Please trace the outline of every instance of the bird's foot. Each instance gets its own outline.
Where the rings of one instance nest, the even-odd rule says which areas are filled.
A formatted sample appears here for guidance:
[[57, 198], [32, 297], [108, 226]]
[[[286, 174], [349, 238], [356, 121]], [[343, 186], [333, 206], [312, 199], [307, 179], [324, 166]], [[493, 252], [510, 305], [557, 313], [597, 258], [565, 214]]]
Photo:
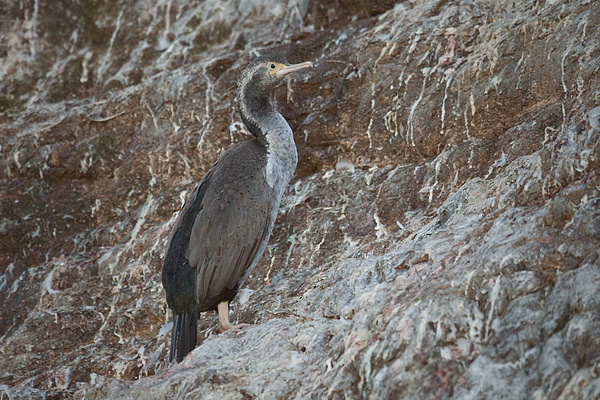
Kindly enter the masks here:
[[218, 329], [218, 333], [222, 333], [228, 331], [230, 331], [234, 333], [237, 333], [245, 329], [245, 328], [249, 328], [254, 326], [256, 325], [252, 324], [240, 323], [242, 324], [238, 324], [232, 325], [231, 324], [225, 325], [220, 325]]
[[230, 324], [229, 319], [229, 303], [225, 301], [218, 304], [217, 313], [218, 311], [219, 324], [218, 333], [222, 333], [226, 331], [231, 331], [235, 333], [241, 331], [243, 328], [255, 326], [250, 324], [238, 324], [234, 325]]

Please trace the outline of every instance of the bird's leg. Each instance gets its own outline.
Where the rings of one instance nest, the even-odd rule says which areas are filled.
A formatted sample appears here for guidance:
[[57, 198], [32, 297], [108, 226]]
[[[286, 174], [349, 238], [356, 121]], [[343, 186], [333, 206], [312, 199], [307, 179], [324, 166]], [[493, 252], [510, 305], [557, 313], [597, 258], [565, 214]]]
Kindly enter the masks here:
[[220, 331], [223, 332], [228, 330], [231, 329], [231, 324], [230, 324], [228, 315], [229, 311], [228, 302], [225, 301], [218, 304], [217, 310], [219, 322], [220, 324]]
[[225, 301], [218, 304], [217, 310], [220, 326], [219, 331], [224, 332], [228, 330], [236, 330], [241, 329], [245, 327], [249, 327], [254, 325], [248, 324], [240, 324], [232, 325], [230, 324], [228, 315], [229, 311], [229, 303]]

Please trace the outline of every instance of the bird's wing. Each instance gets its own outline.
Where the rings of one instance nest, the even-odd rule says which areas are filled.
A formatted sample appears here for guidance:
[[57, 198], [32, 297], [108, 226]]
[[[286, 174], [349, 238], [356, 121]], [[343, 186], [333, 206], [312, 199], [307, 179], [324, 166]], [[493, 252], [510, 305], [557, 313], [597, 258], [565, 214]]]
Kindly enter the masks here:
[[205, 299], [217, 296], [224, 289], [235, 289], [259, 252], [264, 250], [263, 244], [268, 238], [271, 225], [271, 199], [265, 181], [247, 175], [238, 177], [237, 184], [214, 188], [204, 196], [201, 209], [197, 214], [192, 228], [188, 247], [185, 255], [192, 267], [196, 268], [196, 301], [201, 304]]
[[189, 235], [189, 231], [191, 228], [190, 217], [196, 215], [202, 207], [202, 202], [206, 191], [210, 185], [210, 182], [213, 174], [213, 170], [209, 170], [196, 186], [194, 190], [185, 203], [180, 211], [170, 232], [167, 244], [167, 249], [171, 250], [171, 246], [175, 236], [184, 236]]

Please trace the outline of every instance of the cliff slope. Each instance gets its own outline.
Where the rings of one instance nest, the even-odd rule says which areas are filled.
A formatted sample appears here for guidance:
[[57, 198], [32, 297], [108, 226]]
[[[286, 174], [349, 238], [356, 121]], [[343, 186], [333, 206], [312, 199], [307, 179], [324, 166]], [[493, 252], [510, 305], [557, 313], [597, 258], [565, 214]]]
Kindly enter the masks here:
[[[0, 5], [0, 331], [0, 398], [126, 398], [279, 399], [587, 399], [600, 398], [600, 10], [595, 1], [414, 0], [373, 2], [361, 0], [149, 1], [101, 0], [86, 2], [31, 0]], [[297, 74], [275, 92], [277, 105], [292, 127], [301, 157], [298, 170], [284, 197], [281, 212], [265, 256], [248, 281], [242, 301], [234, 303], [232, 319], [256, 325], [242, 333], [214, 334], [217, 316], [206, 313], [200, 321], [200, 346], [180, 365], [168, 365], [169, 315], [159, 277], [168, 234], [183, 200], [224, 149], [248, 137], [235, 109], [235, 85], [252, 52], [285, 51], [290, 62], [313, 61], [316, 67]]]

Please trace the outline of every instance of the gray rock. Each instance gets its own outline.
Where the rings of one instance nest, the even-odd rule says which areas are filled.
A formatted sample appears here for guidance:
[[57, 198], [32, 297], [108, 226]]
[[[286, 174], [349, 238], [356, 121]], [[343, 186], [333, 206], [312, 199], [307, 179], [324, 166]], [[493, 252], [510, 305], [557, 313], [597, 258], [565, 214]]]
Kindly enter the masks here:
[[[53, 1], [2, 7], [0, 58], [0, 397], [23, 398], [381, 399], [600, 399], [600, 174], [600, 31], [600, 11], [593, 1], [442, 1], [366, 2], [361, 0], [289, 1], [141, 1], [103, 0], [82, 8]], [[234, 86], [251, 53], [274, 50], [286, 52], [292, 62], [311, 60], [315, 65], [275, 91], [275, 102], [294, 130], [300, 158], [297, 174], [285, 193], [278, 222], [265, 255], [247, 282], [250, 298], [233, 306], [232, 320], [256, 324], [240, 333], [215, 334], [216, 317], [208, 312], [200, 319], [198, 347], [179, 365], [168, 364], [169, 320], [160, 274], [168, 233], [183, 200], [224, 149], [248, 137], [235, 111]]]

